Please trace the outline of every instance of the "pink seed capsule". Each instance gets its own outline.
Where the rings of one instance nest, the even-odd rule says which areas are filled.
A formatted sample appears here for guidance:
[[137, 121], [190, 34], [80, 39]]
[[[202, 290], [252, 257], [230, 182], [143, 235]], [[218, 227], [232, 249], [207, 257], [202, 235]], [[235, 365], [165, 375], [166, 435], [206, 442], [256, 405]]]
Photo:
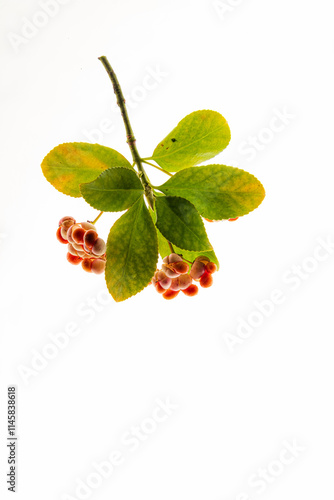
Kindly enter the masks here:
[[195, 261], [199, 261], [205, 263], [211, 262], [209, 261], [211, 260], [207, 257], [202, 255], [203, 256], [198, 256], [195, 260]]
[[59, 226], [61, 226], [67, 229], [72, 225], [76, 223], [75, 219], [73, 217], [69, 216], [66, 216], [59, 220]]
[[165, 269], [166, 275], [170, 278], [177, 278], [180, 274], [180, 273], [173, 271], [173, 270], [166, 267], [166, 271]]
[[104, 254], [106, 250], [106, 245], [103, 239], [102, 238], [98, 238], [94, 244], [92, 248], [92, 251], [94, 254], [99, 256]]
[[81, 227], [75, 227], [72, 231], [72, 235], [71, 233], [72, 238], [76, 244], [82, 244], [84, 240], [85, 232], [87, 231]]
[[188, 273], [189, 269], [189, 264], [183, 261], [179, 261], [172, 264], [171, 264], [173, 268], [174, 272], [177, 272], [181, 274], [185, 274]]
[[96, 274], [100, 274], [104, 272], [106, 263], [107, 262], [103, 259], [94, 259], [92, 262], [92, 264], [91, 268], [92, 272]]
[[91, 229], [90, 229], [88, 230], [87, 230], [84, 236], [84, 243], [87, 248], [92, 248], [94, 244], [98, 238], [98, 234], [95, 230]]
[[73, 248], [75, 248], [75, 250], [79, 251], [83, 251], [83, 246], [74, 242], [72, 244]]
[[65, 227], [61, 226], [57, 229], [60, 230], [60, 233], [63, 239], [67, 241], [67, 229]]
[[180, 290], [184, 290], [188, 288], [192, 283], [192, 279], [189, 274], [183, 274], [178, 278], [179, 282]]
[[171, 263], [178, 262], [182, 261], [182, 257], [179, 255], [175, 253], [173, 253], [168, 256], [168, 262]]
[[196, 259], [191, 268], [190, 275], [194, 280], [199, 280], [204, 273], [205, 271], [205, 264], [202, 262]]
[[164, 271], [161, 270], [156, 273], [156, 277], [157, 281], [160, 285], [162, 288], [167, 289], [169, 288], [171, 283], [171, 279], [168, 277]]
[[67, 231], [67, 239], [69, 242], [70, 243], [74, 243], [74, 241], [72, 237], [72, 232], [74, 227], [75, 229], [76, 225], [73, 225], [69, 227]]
[[181, 289], [180, 286], [179, 277], [175, 278], [174, 277], [171, 281], [170, 290], [175, 291], [179, 291]]
[[81, 222], [80, 224], [83, 229], [87, 230], [92, 229], [96, 231], [96, 228], [92, 223], [88, 222]]
[[73, 246], [73, 245], [69, 243], [68, 246], [68, 252], [75, 256], [79, 255], [78, 254], [76, 250]]

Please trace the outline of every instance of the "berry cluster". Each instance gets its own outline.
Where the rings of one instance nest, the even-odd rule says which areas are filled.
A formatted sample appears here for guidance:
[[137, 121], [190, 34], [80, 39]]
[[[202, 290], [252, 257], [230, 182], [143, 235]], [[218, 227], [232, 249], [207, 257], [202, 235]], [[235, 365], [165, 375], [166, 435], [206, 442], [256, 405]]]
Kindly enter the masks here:
[[217, 270], [217, 265], [208, 258], [204, 256], [200, 256], [195, 259], [191, 266], [183, 260], [182, 256], [175, 253], [172, 253], [163, 259], [162, 270], [157, 270], [152, 280], [154, 286], [158, 293], [162, 294], [163, 297], [168, 300], [175, 298], [181, 290], [186, 296], [195, 296], [198, 292], [198, 286], [192, 282], [197, 280], [203, 288], [207, 288], [211, 286], [213, 282], [212, 274]]
[[100, 274], [104, 272], [106, 261], [106, 246], [104, 240], [98, 237], [98, 234], [94, 225], [88, 222], [77, 223], [73, 217], [65, 216], [59, 222], [59, 226], [56, 233], [58, 241], [64, 244], [68, 244], [67, 260], [72, 264], [77, 265], [81, 263], [83, 269], [88, 272], [92, 272], [96, 274]]

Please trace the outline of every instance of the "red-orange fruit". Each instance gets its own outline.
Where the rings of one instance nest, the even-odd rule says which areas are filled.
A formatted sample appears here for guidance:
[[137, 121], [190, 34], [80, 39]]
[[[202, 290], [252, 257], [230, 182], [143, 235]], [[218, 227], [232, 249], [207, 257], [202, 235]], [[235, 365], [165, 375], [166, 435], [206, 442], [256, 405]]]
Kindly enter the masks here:
[[190, 296], [194, 296], [198, 294], [198, 289], [197, 285], [193, 284], [191, 284], [187, 289], [183, 290], [182, 290], [185, 295]]
[[212, 286], [213, 282], [213, 278], [211, 274], [207, 272], [205, 272], [201, 278], [200, 281], [200, 285], [204, 288], [208, 288]]
[[102, 238], [98, 238], [95, 242], [92, 248], [92, 251], [94, 254], [99, 256], [104, 254], [106, 250], [106, 245], [103, 239]]
[[101, 274], [103, 273], [105, 269], [106, 261], [102, 259], [94, 259], [92, 262], [92, 264], [91, 269], [94, 274]]
[[175, 291], [170, 289], [166, 291], [162, 295], [164, 299], [169, 300], [170, 300], [176, 297], [179, 293], [179, 291]]
[[85, 232], [86, 232], [85, 229], [84, 229], [80, 227], [75, 227], [72, 231], [72, 235], [71, 233], [72, 238], [76, 244], [82, 244], [84, 240]]
[[205, 267], [205, 268], [208, 273], [212, 274], [217, 271], [217, 267], [215, 263], [213, 262], [208, 262]]
[[154, 286], [157, 292], [161, 294], [165, 293], [166, 291], [163, 287], [162, 288], [159, 282], [157, 282]]
[[95, 230], [91, 229], [87, 230], [84, 236], [84, 243], [86, 247], [91, 249], [98, 238], [98, 234]]
[[61, 232], [62, 227], [60, 227], [62, 226], [58, 227], [56, 234], [56, 236], [59, 242], [63, 244], [67, 244], [69, 242], [63, 238]]
[[68, 252], [67, 254], [67, 258], [68, 262], [69, 262], [74, 265], [78, 265], [82, 260], [82, 258], [78, 256], [72, 255], [72, 254]]
[[239, 217], [235, 217], [237, 218], [229, 218], [228, 221], [234, 221], [238, 220]]
[[92, 272], [92, 260], [86, 258], [82, 260], [82, 268], [87, 272]]

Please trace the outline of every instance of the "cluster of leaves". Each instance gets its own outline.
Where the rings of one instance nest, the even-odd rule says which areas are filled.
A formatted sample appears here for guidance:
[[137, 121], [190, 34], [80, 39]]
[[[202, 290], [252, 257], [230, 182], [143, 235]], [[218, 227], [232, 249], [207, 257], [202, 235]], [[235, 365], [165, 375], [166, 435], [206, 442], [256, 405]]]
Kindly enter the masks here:
[[217, 111], [201, 110], [188, 115], [158, 144], [149, 160], [154, 162], [167, 172], [174, 174], [162, 185], [154, 188], [154, 210], [146, 206], [144, 189], [139, 174], [127, 160], [117, 151], [97, 144], [79, 143], [68, 143], [57, 146], [43, 159], [42, 170], [47, 180], [60, 192], [75, 197], [83, 197], [93, 208], [105, 212], [126, 211], [111, 228], [107, 243], [106, 283], [111, 294], [116, 301], [122, 301], [138, 293], [149, 284], [157, 268], [158, 252], [163, 258], [170, 253], [169, 241], [173, 246], [175, 251], [192, 262], [198, 255], [205, 255], [218, 265], [217, 259], [206, 233], [202, 218], [221, 220], [243, 216], [258, 207], [265, 195], [264, 188], [254, 176], [240, 169], [218, 164], [196, 166], [222, 152], [230, 141], [230, 129], [225, 119]]

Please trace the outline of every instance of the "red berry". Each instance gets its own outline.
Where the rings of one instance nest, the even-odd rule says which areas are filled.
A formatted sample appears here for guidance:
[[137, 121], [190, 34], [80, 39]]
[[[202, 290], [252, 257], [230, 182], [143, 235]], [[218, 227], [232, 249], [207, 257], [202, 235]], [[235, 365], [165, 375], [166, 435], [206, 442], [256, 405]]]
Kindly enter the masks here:
[[205, 272], [201, 278], [200, 281], [200, 285], [204, 288], [210, 288], [213, 283], [213, 279], [211, 274], [207, 272]]
[[62, 227], [61, 226], [57, 228], [56, 236], [57, 238], [60, 243], [66, 244], [69, 242], [63, 238], [61, 232]]
[[179, 293], [179, 291], [170, 290], [170, 289], [163, 293], [163, 298], [167, 300], [170, 300], [176, 297]]
[[217, 271], [217, 267], [215, 263], [213, 262], [208, 262], [205, 267], [206, 271], [211, 274], [215, 273]]
[[71, 235], [73, 239], [76, 244], [82, 244], [84, 240], [85, 232], [87, 231], [81, 227], [76, 227], [72, 230], [72, 234]]
[[154, 285], [156, 290], [156, 291], [161, 294], [166, 292], [167, 291], [163, 288], [161, 286], [159, 282], [158, 282]]
[[84, 236], [84, 243], [86, 247], [91, 249], [98, 238], [98, 234], [95, 230], [91, 229], [87, 230]]
[[82, 261], [82, 268], [87, 272], [92, 272], [92, 260], [90, 259], [84, 258]]
[[92, 262], [92, 264], [91, 268], [92, 272], [96, 274], [100, 274], [104, 272], [106, 263], [107, 262], [103, 259], [94, 259]]
[[68, 262], [69, 262], [74, 265], [78, 265], [82, 260], [82, 258], [78, 256], [72, 255], [72, 254], [68, 252], [67, 254], [67, 258]]
[[185, 295], [190, 296], [194, 296], [198, 294], [198, 289], [197, 285], [193, 284], [192, 283], [189, 287], [184, 290], [182, 290]]

